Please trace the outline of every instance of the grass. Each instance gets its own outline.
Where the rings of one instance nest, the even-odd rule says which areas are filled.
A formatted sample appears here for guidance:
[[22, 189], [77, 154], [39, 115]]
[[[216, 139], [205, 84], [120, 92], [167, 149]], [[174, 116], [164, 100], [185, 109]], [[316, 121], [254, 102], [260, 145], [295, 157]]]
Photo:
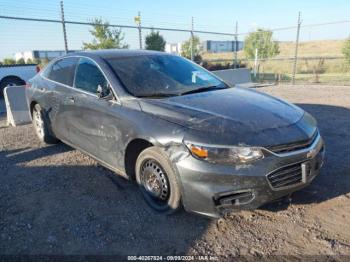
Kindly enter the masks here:
[[[301, 84], [326, 84], [343, 86], [344, 85], [350, 85], [350, 73], [341, 74], [339, 73], [325, 73], [319, 75], [318, 82], [316, 79], [314, 74], [296, 74], [296, 83]], [[253, 74], [252, 77], [253, 81], [258, 82], [277, 82], [277, 77], [275, 74], [269, 73], [264, 73], [259, 75], [259, 78], [254, 79]], [[281, 74], [280, 78], [280, 82], [291, 82], [292, 76], [291, 74]]]

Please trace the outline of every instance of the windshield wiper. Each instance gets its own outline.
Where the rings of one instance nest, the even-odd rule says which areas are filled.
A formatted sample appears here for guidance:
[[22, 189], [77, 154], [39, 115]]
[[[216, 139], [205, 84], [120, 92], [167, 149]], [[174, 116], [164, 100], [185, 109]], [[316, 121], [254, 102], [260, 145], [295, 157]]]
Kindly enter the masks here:
[[217, 86], [219, 85], [215, 85], [211, 86], [207, 86], [183, 92], [177, 93], [152, 93], [144, 95], [140, 95], [136, 97], [145, 98], [162, 98], [167, 97], [180, 96], [190, 94], [203, 92], [217, 90], [224, 89], [227, 87]]
[[162, 93], [151, 93], [153, 94], [141, 95], [140, 95], [136, 97], [143, 98], [159, 98], [170, 97], [178, 95], [176, 94], [171, 94], [173, 93], [168, 94]]
[[179, 94], [180, 95], [185, 95], [190, 94], [203, 92], [217, 90], [221, 89], [225, 89], [225, 87], [211, 86], [205, 86], [207, 87], [202, 87], [197, 89], [186, 91]]

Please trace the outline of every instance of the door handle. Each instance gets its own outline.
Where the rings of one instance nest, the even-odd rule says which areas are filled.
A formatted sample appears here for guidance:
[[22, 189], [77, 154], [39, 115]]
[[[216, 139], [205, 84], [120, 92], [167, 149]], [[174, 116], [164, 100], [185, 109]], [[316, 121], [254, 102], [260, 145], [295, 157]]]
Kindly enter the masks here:
[[75, 98], [73, 97], [69, 97], [68, 96], [67, 101], [71, 103], [75, 103]]

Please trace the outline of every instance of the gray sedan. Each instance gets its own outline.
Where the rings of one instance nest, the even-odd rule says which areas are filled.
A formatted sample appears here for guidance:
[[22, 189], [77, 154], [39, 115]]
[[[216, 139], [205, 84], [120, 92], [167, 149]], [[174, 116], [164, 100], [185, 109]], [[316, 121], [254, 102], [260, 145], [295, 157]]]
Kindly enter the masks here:
[[222, 80], [196, 64], [181, 57], [159, 52], [119, 50], [103, 50], [71, 54], [52, 61], [44, 70], [33, 78], [26, 94], [35, 130], [40, 140], [46, 143], [55, 143], [61, 141], [91, 156], [104, 166], [129, 179], [136, 181], [146, 201], [154, 209], [168, 215], [183, 206], [187, 211], [214, 217], [239, 209], [253, 209], [273, 200], [278, 199], [306, 186], [319, 174], [324, 159], [324, 146], [314, 118], [298, 107], [276, 98], [252, 90], [230, 86]]

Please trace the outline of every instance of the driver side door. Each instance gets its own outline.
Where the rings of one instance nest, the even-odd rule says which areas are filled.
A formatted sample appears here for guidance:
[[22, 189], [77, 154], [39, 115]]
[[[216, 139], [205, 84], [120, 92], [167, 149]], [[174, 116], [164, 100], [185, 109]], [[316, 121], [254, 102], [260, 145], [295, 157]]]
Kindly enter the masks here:
[[80, 58], [75, 72], [74, 83], [74, 95], [67, 97], [69, 103], [74, 103], [74, 110], [71, 112], [66, 124], [69, 129], [69, 142], [91, 155], [108, 164], [114, 166], [116, 159], [115, 150], [116, 144], [120, 139], [117, 120], [114, 113], [120, 106], [115, 100], [100, 98], [98, 94], [102, 89], [103, 96], [107, 96], [111, 91], [109, 82], [101, 70], [93, 60], [86, 58]]

